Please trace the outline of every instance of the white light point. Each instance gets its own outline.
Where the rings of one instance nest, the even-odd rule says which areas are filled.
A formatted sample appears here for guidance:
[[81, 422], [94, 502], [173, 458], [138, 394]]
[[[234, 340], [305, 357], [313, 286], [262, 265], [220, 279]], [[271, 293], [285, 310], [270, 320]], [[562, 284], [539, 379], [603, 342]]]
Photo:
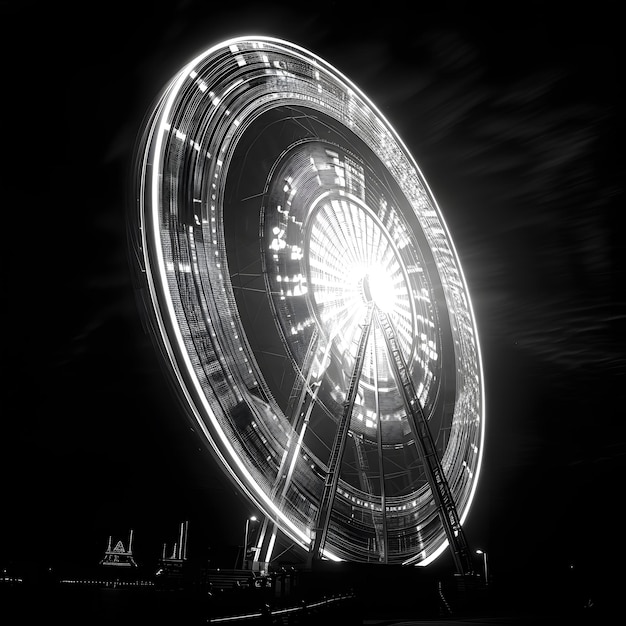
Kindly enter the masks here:
[[393, 281], [393, 277], [388, 274], [385, 269], [379, 266], [370, 266], [366, 274], [363, 278], [363, 295], [367, 301], [373, 301], [377, 308], [387, 313], [393, 310], [395, 302], [395, 291]]

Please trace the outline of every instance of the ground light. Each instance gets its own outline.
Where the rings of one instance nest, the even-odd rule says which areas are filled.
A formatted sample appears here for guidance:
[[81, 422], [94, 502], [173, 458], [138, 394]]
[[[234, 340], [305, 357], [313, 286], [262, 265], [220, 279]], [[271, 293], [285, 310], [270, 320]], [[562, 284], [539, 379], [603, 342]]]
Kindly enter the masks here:
[[483, 568], [485, 584], [488, 585], [488, 559], [487, 552], [479, 549], [477, 549], [476, 554], [482, 555], [483, 559]]

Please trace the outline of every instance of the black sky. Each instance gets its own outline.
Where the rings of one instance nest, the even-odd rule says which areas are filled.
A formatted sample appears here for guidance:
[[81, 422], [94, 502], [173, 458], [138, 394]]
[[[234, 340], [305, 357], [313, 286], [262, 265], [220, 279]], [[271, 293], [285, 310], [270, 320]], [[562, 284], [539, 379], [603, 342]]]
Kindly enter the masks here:
[[6, 87], [4, 192], [5, 288], [5, 373], [2, 448], [3, 545], [0, 560], [97, 562], [110, 534], [125, 536], [134, 527], [137, 550], [149, 557], [175, 535], [178, 522], [190, 518], [190, 540], [199, 552], [211, 545], [237, 545], [250, 507], [239, 498], [191, 433], [167, 386], [135, 304], [126, 245], [127, 180], [133, 144], [145, 112], [167, 80], [189, 59], [212, 44], [239, 34], [263, 34], [291, 40], [327, 60], [359, 86], [394, 126], [418, 162], [445, 216], [465, 272], [478, 322], [487, 389], [487, 441], [484, 476], [466, 527], [471, 544], [489, 550], [494, 572], [533, 571], [539, 561], [554, 572], [576, 558], [590, 568], [612, 567], [611, 538], [622, 521], [618, 509], [626, 466], [623, 232], [617, 227], [623, 201], [621, 46], [617, 14], [602, 3], [587, 6], [587, 14], [560, 8], [565, 4], [525, 2], [499, 13], [468, 3], [419, 4], [410, 15], [403, 3], [385, 2], [371, 15], [363, 3], [231, 5], [189, 1], [94, 4], [85, 14], [65, 4], [1, 3], [4, 18], [15, 36], [2, 43]]

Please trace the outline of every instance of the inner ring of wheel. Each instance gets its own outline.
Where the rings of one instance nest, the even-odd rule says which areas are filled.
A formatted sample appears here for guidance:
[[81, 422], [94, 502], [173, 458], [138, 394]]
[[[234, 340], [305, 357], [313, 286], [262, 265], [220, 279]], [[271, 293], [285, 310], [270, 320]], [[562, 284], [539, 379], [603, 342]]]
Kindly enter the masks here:
[[[325, 405], [323, 392], [316, 397], [333, 421], [338, 422], [340, 414], [334, 403], [341, 403], [355, 365], [357, 344], [370, 300], [388, 315], [395, 328], [400, 349], [418, 385], [420, 400], [431, 415], [442, 380], [441, 337], [431, 276], [425, 259], [415, 243], [417, 235], [401, 213], [408, 202], [401, 200], [401, 193], [383, 184], [376, 172], [381, 170], [381, 163], [361, 145], [358, 156], [343, 146], [346, 138], [337, 136], [334, 143], [313, 139], [301, 140], [283, 151], [272, 167], [266, 184], [261, 227], [265, 240], [262, 244], [267, 290], [273, 305], [273, 319], [298, 372], [306, 379], [312, 366], [317, 368], [314, 378], [320, 379], [322, 370], [333, 399]], [[379, 421], [384, 448], [413, 444], [407, 438], [406, 409], [398, 392], [380, 329], [374, 325], [359, 380], [359, 392], [351, 422], [351, 431], [371, 442], [378, 440]], [[306, 330], [311, 326], [319, 330], [317, 364], [306, 362], [301, 345], [312, 341]], [[282, 393], [273, 386], [273, 395], [279, 399]], [[254, 327], [250, 324], [245, 334], [254, 334]], [[325, 121], [325, 128], [332, 127], [332, 122]]]
[[[364, 318], [367, 306], [371, 302], [397, 319], [401, 315], [407, 319], [400, 338], [405, 360], [410, 360], [414, 344], [407, 330], [415, 327], [415, 306], [409, 295], [406, 266], [397, 251], [390, 234], [375, 213], [356, 197], [348, 193], [340, 195], [327, 192], [316, 199], [312, 206], [306, 225], [305, 242], [305, 261], [310, 292], [310, 305], [314, 316], [327, 339], [337, 335], [338, 318], [343, 311], [349, 317]], [[370, 381], [375, 377], [367, 368], [362, 375]]]

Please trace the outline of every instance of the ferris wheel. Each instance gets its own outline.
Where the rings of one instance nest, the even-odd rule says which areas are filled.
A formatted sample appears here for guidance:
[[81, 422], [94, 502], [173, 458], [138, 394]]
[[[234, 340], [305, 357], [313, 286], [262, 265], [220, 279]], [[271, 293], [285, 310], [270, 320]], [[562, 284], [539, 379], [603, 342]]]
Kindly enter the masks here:
[[466, 573], [472, 564], [462, 528], [477, 487], [483, 454], [485, 426], [483, 376], [475, 320], [459, 260], [439, 207], [409, 150], [373, 103], [345, 76], [318, 56], [292, 43], [264, 36], [232, 38], [211, 47], [186, 64], [164, 88], [145, 123], [136, 153], [135, 242], [140, 282], [153, 336], [195, 430], [232, 481], [266, 517], [254, 558], [269, 563], [280, 532], [311, 558], [413, 565], [428, 565], [450, 546], [458, 570]]

